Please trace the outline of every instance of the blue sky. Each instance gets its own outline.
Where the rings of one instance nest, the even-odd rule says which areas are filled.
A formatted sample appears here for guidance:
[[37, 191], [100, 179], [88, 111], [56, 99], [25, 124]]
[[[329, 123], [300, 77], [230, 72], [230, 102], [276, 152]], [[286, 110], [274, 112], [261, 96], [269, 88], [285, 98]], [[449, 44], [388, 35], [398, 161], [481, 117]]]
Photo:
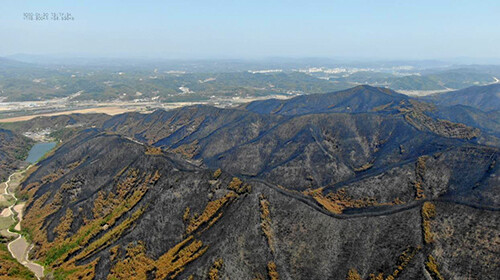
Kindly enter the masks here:
[[[500, 58], [500, 1], [428, 1], [424, 0], [376, 1], [347, 0], [343, 1], [209, 1], [180, 0], [176, 1], [129, 1], [99, 0], [45, 1], [2, 0], [0, 8], [0, 56], [22, 53], [31, 54], [51, 54], [123, 57], [202, 58], [261, 58], [274, 56], [291, 57], [330, 57], [392, 59], [425, 59], [462, 57], [485, 58]], [[24, 12], [69, 12], [75, 17], [75, 21], [27, 21], [22, 18]]]

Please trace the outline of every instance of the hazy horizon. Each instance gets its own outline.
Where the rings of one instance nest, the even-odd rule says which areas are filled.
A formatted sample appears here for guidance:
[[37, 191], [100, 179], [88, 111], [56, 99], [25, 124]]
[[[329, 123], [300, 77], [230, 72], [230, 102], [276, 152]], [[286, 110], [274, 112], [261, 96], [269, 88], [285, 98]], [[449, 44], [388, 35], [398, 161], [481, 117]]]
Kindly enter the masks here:
[[387, 57], [371, 57], [341, 56], [279, 56], [275, 55], [248, 57], [242, 56], [215, 56], [217, 55], [197, 56], [173, 57], [157, 55], [144, 55], [124, 54], [120, 55], [106, 54], [70, 53], [28, 53], [18, 52], [16, 53], [8, 53], [0, 54], [0, 57], [9, 58], [15, 60], [20, 57], [45, 58], [74, 59], [90, 59], [129, 60], [146, 61], [150, 60], [181, 61], [247, 61], [251, 62], [260, 61], [264, 62], [269, 61], [290, 61], [313, 60], [326, 60], [343, 63], [358, 62], [423, 62], [427, 61], [432, 62], [442, 62], [472, 64], [476, 62], [480, 64], [484, 62], [493, 61], [500, 64], [500, 57], [474, 57], [470, 56], [418, 58], [406, 57], [399, 57], [395, 58]]
[[[497, 16], [500, 12], [500, 3], [493, 1], [470, 2], [464, 1], [422, 1], [411, 3], [396, 1], [316, 1], [304, 3], [300, 1], [287, 1], [239, 3], [232, 1], [184, 1], [174, 2], [150, 1], [143, 3], [132, 1], [43, 1], [4, 1], [0, 21], [0, 37], [5, 43], [0, 45], [0, 57], [18, 54], [126, 58], [199, 59], [263, 59], [273, 57], [301, 58], [308, 57], [384, 60], [445, 60], [461, 58], [484, 60], [500, 59], [500, 33], [497, 22]], [[74, 20], [27, 20], [25, 13], [66, 13], [70, 13]]]

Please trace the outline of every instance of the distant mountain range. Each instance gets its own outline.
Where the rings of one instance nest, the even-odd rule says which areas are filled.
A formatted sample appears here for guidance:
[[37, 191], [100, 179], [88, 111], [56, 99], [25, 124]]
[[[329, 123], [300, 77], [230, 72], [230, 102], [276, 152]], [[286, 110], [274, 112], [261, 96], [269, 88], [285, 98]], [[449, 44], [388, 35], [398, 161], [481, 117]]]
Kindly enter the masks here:
[[452, 89], [461, 89], [475, 85], [485, 85], [497, 82], [500, 75], [500, 66], [490, 65], [445, 65], [431, 61], [423, 62], [380, 62], [351, 64], [326, 61], [322, 65], [313, 59], [310, 63], [300, 60], [289, 62], [225, 60], [219, 61], [196, 60], [192, 61], [172, 60], [132, 60], [75, 58], [76, 62], [72, 63], [56, 60], [49, 58], [41, 59], [23, 59], [26, 63], [11, 59], [0, 58], [0, 98], [10, 101], [23, 101], [46, 100], [73, 96], [72, 101], [125, 101], [140, 100], [205, 102], [210, 101], [215, 103], [222, 98], [251, 98], [275, 95], [291, 96], [333, 92], [348, 89], [361, 84], [389, 87], [395, 90], [408, 91], [440, 91]]

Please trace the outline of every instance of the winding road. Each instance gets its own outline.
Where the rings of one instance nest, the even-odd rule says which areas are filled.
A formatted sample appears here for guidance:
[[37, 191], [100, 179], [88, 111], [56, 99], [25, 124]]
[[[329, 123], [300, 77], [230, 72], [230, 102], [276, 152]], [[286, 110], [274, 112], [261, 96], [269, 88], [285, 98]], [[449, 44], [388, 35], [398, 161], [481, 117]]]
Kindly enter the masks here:
[[328, 216], [339, 219], [352, 219], [372, 217], [384, 216], [398, 213], [419, 207], [425, 202], [441, 202], [461, 205], [481, 210], [500, 212], [500, 207], [486, 206], [468, 202], [455, 200], [447, 198], [440, 198], [416, 200], [405, 204], [393, 206], [376, 211], [369, 211], [361, 213], [349, 214], [337, 214], [329, 211], [322, 207], [319, 203], [308, 197], [285, 190], [278, 187], [264, 180], [260, 179], [245, 177], [248, 183], [254, 182], [262, 184], [284, 195], [295, 199], [320, 212]]
[[[16, 232], [12, 232], [9, 228], [8, 231], [12, 236], [17, 236], [17, 238], [8, 244], [8, 249], [12, 256], [20, 263], [32, 271], [38, 279], [44, 276], [44, 268], [40, 265], [29, 260], [29, 252], [32, 247], [22, 235]], [[5, 183], [5, 189], [4, 194], [9, 195], [14, 198], [14, 203], [7, 208], [14, 222], [16, 222], [15, 216], [17, 211], [18, 222], [13, 230], [20, 231], [21, 229], [22, 211], [24, 207], [24, 204], [20, 204], [16, 205], [18, 200], [14, 193], [9, 193], [9, 183], [11, 182], [11, 178], [15, 175], [29, 169], [31, 165], [24, 170], [16, 172], [10, 175], [8, 179]]]

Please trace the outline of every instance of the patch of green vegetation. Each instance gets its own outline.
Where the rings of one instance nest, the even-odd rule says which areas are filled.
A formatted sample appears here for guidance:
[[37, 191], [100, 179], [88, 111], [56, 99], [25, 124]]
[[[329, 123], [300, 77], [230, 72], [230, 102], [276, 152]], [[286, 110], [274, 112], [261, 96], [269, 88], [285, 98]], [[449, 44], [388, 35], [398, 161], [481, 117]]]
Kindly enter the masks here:
[[26, 240], [28, 243], [32, 243], [32, 234], [30, 230], [25, 228], [22, 228], [21, 231], [17, 231], [17, 233], [21, 234]]
[[18, 160], [25, 160], [28, 156], [30, 150], [34, 144], [32, 141], [29, 141], [20, 146], [15, 150], [14, 151], [14, 157]]
[[0, 217], [0, 230], [7, 229], [14, 223], [13, 218], [12, 220], [11, 216], [7, 216], [9, 217]]
[[64, 280], [69, 279], [69, 276], [79, 270], [77, 269], [70, 270], [56, 269], [52, 274], [54, 280]]
[[70, 138], [78, 132], [79, 131], [75, 128], [69, 128], [65, 127], [52, 132], [49, 135], [49, 137], [54, 139], [59, 142]]
[[20, 193], [19, 190], [16, 192], [16, 196], [18, 199], [16, 203], [17, 204], [25, 202], [29, 199], [29, 195], [26, 193]]
[[14, 205], [14, 199], [9, 195], [5, 196], [3, 196], [7, 199], [5, 200], [0, 201], [0, 210], [2, 210], [4, 208], [11, 206], [13, 203]]
[[46, 256], [44, 263], [44, 265], [48, 266], [58, 259], [63, 255], [68, 252], [72, 249], [78, 246], [78, 244], [76, 243], [71, 243], [67, 244], [62, 244], [61, 246], [53, 247], [49, 250]]
[[12, 223], [9, 227], [9, 231], [18, 233], [20, 232], [16, 230], [15, 227], [19, 222], [18, 218], [17, 217], [17, 213], [13, 221], [11, 218], [12, 221]]

